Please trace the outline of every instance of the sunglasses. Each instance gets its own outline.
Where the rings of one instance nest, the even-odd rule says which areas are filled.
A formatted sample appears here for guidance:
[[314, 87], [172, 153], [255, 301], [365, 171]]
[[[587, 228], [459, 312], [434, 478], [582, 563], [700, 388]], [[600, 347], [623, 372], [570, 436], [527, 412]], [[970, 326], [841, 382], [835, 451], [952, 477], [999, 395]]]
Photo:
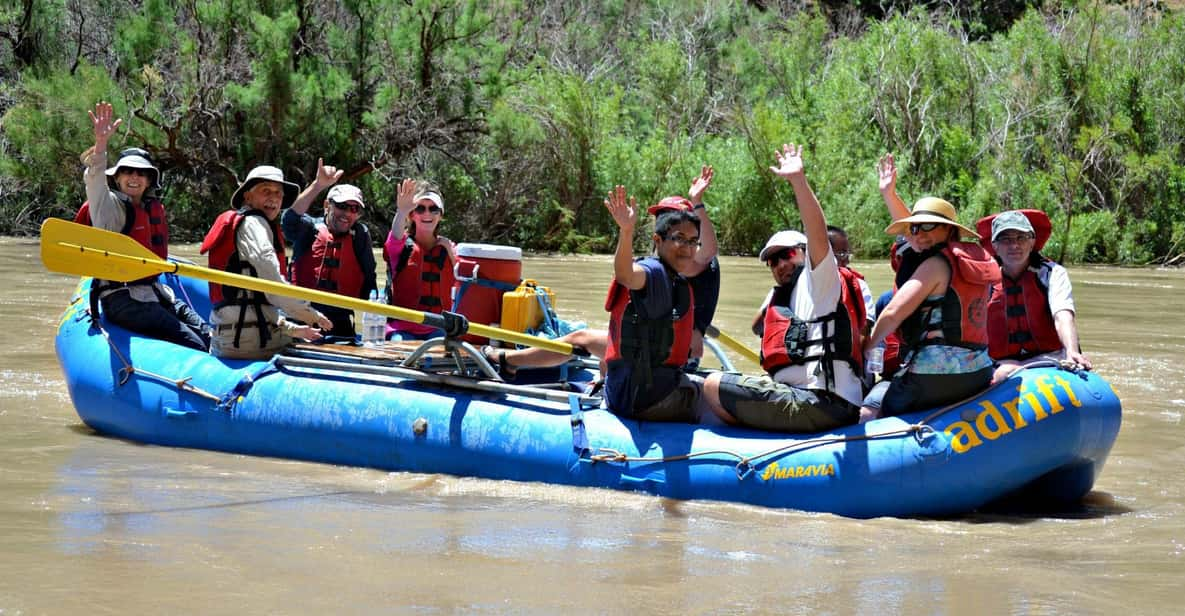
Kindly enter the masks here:
[[417, 205], [414, 212], [418, 214], [422, 214], [426, 212], [436, 215], [441, 213], [442, 209], [435, 205], [429, 206], [421, 205]]
[[353, 213], [360, 213], [364, 209], [360, 206], [352, 203], [340, 203], [331, 201], [332, 206], [337, 209]]
[[766, 264], [771, 268], [776, 266], [780, 262], [784, 260], [789, 260], [796, 250], [792, 248], [785, 248], [769, 255], [766, 260]]
[[938, 223], [930, 222], [928, 223], [916, 223], [910, 224], [909, 229], [911, 234], [917, 234], [921, 232], [930, 232], [942, 225], [945, 223]]

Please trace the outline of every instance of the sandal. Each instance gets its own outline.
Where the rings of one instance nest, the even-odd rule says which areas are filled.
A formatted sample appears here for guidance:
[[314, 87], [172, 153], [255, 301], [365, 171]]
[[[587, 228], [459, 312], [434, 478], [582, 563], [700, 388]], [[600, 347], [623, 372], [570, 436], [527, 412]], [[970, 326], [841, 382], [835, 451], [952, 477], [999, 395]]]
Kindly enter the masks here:
[[481, 352], [486, 359], [497, 369], [498, 373], [505, 380], [514, 380], [518, 369], [506, 360], [506, 351], [487, 345], [481, 347]]

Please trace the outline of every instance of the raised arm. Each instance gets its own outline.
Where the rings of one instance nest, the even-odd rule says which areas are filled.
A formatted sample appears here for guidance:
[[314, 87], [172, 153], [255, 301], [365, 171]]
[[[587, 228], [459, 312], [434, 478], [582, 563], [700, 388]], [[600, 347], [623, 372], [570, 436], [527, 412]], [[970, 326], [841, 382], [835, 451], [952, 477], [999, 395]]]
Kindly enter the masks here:
[[85, 193], [90, 206], [91, 222], [95, 227], [110, 230], [121, 230], [126, 222], [126, 213], [123, 207], [118, 206], [109, 189], [106, 174], [108, 141], [122, 123], [122, 119], [114, 118], [113, 106], [109, 103], [104, 101], [95, 105], [94, 111], [88, 111], [92, 124], [95, 142], [93, 147], [84, 152], [81, 158], [86, 168], [84, 175]]
[[320, 193], [329, 188], [339, 180], [344, 171], [332, 166], [324, 165], [323, 159], [319, 158], [317, 176], [315, 180], [300, 193], [290, 207], [296, 213], [302, 215], [306, 213], [312, 203]]
[[399, 185], [397, 194], [396, 207], [396, 211], [392, 219], [391, 234], [396, 238], [401, 237], [407, 218], [415, 207], [414, 196], [417, 190], [417, 183], [412, 179], [404, 179]]
[[815, 269], [823, 260], [829, 251], [829, 241], [826, 228], [827, 224], [820, 205], [806, 178], [801, 154], [803, 149], [803, 145], [784, 144], [780, 152], [775, 151], [776, 164], [770, 167], [771, 171], [791, 184], [794, 191], [797, 204], [808, 241], [808, 254], [811, 260], [811, 270]]
[[610, 191], [604, 205], [608, 209], [619, 229], [619, 234], [614, 259], [614, 272], [615, 280], [632, 291], [644, 288], [646, 281], [645, 271], [633, 262], [633, 239], [637, 216], [637, 208], [636, 201], [632, 196], [627, 198], [626, 189], [618, 184], [614, 189]]
[[714, 227], [703, 203], [703, 195], [710, 186], [714, 173], [713, 167], [704, 165], [701, 170], [701, 174], [693, 180], [688, 192], [689, 200], [693, 206], [693, 210], [700, 221], [700, 240], [701, 244], [695, 255], [694, 260], [701, 271], [709, 265], [712, 259], [718, 255], [718, 246], [716, 234]]
[[877, 167], [879, 179], [879, 188], [891, 218], [894, 222], [909, 215], [909, 209], [896, 192], [897, 171], [892, 153], [886, 153], [878, 162]]

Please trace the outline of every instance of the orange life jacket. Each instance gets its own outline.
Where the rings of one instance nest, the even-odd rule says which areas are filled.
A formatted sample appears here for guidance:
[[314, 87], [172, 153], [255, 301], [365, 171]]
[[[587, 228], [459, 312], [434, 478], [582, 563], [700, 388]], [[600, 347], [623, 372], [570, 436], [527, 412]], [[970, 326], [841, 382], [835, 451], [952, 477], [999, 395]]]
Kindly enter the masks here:
[[[1000, 280], [1001, 274], [997, 262], [978, 244], [963, 242], [941, 243], [920, 254], [912, 250], [905, 251], [895, 279], [895, 289], [907, 282], [921, 263], [932, 256], [942, 255], [952, 272], [945, 296], [936, 299], [926, 298], [917, 310], [903, 321], [899, 329], [904, 347], [911, 350], [927, 344], [941, 344], [976, 349], [986, 349], [988, 344], [987, 317], [988, 302], [992, 284]], [[929, 332], [941, 332], [942, 337], [926, 337]], [[935, 319], [933, 313], [940, 310], [941, 319]]]

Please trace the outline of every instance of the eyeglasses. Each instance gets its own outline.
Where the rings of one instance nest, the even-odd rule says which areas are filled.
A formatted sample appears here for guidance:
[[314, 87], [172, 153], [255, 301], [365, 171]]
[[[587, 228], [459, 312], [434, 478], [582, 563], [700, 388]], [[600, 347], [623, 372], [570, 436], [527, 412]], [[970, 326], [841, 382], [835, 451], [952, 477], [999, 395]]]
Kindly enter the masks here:
[[681, 247], [690, 247], [697, 248], [702, 245], [698, 237], [688, 238], [678, 235], [663, 237], [664, 241], [669, 241]]
[[849, 251], [837, 251], [833, 253], [837, 259], [846, 259], [850, 258], [851, 254]]
[[1004, 234], [999, 236], [993, 240], [993, 243], [1004, 244], [1019, 244], [1034, 239], [1033, 235], [1026, 233], [1017, 233], [1013, 234]]
[[418, 214], [422, 214], [426, 212], [430, 213], [434, 215], [442, 213], [442, 208], [434, 205], [430, 206], [421, 205], [417, 205], [414, 212]]
[[351, 203], [340, 203], [332, 201], [330, 202], [334, 208], [352, 213], [360, 213], [363, 208], [359, 205]]
[[796, 249], [792, 248], [785, 248], [767, 256], [766, 263], [770, 268], [774, 267], [783, 260], [790, 260]]
[[909, 229], [911, 234], [917, 234], [921, 232], [930, 232], [944, 224], [945, 223], [938, 223], [931, 222], [927, 223], [911, 223]]

